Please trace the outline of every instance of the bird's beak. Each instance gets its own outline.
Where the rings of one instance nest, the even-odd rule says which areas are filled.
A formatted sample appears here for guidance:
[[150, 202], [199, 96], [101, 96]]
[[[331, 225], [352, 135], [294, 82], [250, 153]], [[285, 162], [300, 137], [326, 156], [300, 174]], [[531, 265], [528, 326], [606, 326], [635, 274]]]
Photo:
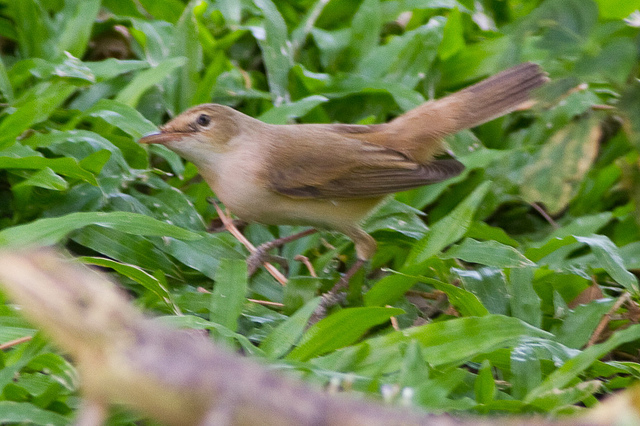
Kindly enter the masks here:
[[163, 144], [172, 141], [176, 139], [176, 135], [173, 133], [167, 133], [160, 131], [155, 131], [157, 132], [152, 132], [145, 135], [137, 141], [140, 143], [145, 144]]

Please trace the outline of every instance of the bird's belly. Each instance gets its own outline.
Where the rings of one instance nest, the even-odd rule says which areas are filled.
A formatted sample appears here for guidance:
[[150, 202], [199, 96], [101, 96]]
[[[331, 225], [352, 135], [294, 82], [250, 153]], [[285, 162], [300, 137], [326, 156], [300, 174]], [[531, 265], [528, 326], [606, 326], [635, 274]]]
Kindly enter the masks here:
[[298, 199], [285, 196], [255, 185], [237, 181], [214, 190], [222, 202], [237, 216], [246, 221], [272, 225], [302, 225], [328, 229], [339, 230], [349, 228], [360, 223], [379, 203], [382, 198], [374, 198], [351, 200]]

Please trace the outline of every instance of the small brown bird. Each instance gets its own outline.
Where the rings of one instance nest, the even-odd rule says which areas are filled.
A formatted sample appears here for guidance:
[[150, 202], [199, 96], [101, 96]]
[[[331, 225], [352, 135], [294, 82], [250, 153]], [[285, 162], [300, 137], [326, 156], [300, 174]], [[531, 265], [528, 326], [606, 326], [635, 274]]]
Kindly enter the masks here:
[[222, 105], [204, 104], [189, 109], [160, 128], [160, 132], [144, 136], [139, 142], [162, 144], [196, 165], [200, 173], [218, 197], [235, 215], [246, 221], [275, 225], [305, 225], [342, 232], [354, 242], [358, 260], [342, 279], [346, 281], [376, 250], [375, 240], [362, 229], [360, 224], [387, 195], [447, 179], [458, 175], [465, 167], [454, 159], [434, 159], [443, 149], [442, 140], [444, 136], [481, 124], [510, 112], [529, 100], [530, 92], [548, 80], [537, 64], [524, 63], [441, 99], [427, 102], [387, 123], [374, 125], [316, 124], [270, 125]]

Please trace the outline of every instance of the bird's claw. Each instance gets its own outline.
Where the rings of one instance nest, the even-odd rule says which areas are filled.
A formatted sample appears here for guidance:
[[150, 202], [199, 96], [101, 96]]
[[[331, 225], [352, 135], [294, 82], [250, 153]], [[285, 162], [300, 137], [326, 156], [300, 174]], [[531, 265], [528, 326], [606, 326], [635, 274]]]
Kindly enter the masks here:
[[267, 252], [267, 247], [258, 246], [254, 252], [247, 258], [247, 267], [248, 275], [252, 276], [265, 262], [276, 263], [282, 266], [286, 270], [288, 270], [288, 264], [287, 259], [281, 256], [273, 255]]

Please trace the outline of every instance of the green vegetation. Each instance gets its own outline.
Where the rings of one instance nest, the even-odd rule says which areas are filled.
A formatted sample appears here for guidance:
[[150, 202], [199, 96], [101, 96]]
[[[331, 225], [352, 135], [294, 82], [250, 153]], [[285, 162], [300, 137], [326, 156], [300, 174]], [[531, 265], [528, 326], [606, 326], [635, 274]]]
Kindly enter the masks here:
[[[634, 383], [640, 375], [640, 335], [637, 273], [640, 269], [640, 93], [639, 83], [640, 1], [592, 0], [362, 0], [203, 0], [186, 3], [176, 0], [0, 0], [0, 98], [0, 247], [13, 249], [27, 245], [57, 245], [87, 264], [99, 266], [132, 295], [134, 303], [163, 322], [210, 331], [214, 339], [318, 385], [336, 382], [352, 390], [438, 412], [470, 413], [567, 414], [594, 406], [600, 398]], [[136, 139], [192, 105], [205, 102], [225, 103], [270, 123], [303, 122], [376, 123], [523, 61], [539, 62], [551, 78], [533, 109], [517, 112], [451, 138], [448, 145], [467, 169], [458, 178], [397, 195], [368, 220], [367, 227], [380, 246], [370, 266], [352, 281], [346, 306], [304, 331], [321, 292], [329, 289], [355, 257], [352, 243], [341, 234], [321, 233], [287, 245], [282, 251], [290, 265], [288, 286], [283, 287], [263, 269], [247, 279], [244, 247], [227, 232], [206, 232], [218, 215], [206, 198], [213, 195], [194, 167], [164, 148], [138, 146]], [[0, 422], [68, 423], [79, 404], [77, 371], [39, 334], [32, 340], [0, 353]], [[7, 300], [0, 306], [0, 343], [36, 333]], [[241, 230], [255, 245], [302, 229], [251, 224]], [[111, 424], [130, 424], [137, 416], [115, 408]], [[292, 258], [299, 253], [308, 257], [320, 277]], [[283, 307], [266, 307], [246, 298], [283, 303]], [[392, 328], [391, 316], [402, 331]]]

